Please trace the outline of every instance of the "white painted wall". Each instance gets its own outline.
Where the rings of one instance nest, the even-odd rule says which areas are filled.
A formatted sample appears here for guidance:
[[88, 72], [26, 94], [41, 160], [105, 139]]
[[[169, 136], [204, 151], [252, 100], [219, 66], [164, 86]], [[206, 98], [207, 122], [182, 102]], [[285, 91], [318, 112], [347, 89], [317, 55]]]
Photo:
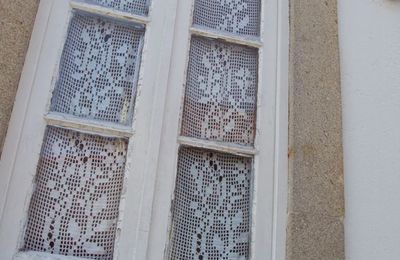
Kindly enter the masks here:
[[345, 182], [346, 210], [345, 226], [346, 230], [346, 250], [347, 260], [400, 260], [400, 254], [400, 0], [339, 0], [339, 22], [341, 53], [342, 87], [343, 95]]

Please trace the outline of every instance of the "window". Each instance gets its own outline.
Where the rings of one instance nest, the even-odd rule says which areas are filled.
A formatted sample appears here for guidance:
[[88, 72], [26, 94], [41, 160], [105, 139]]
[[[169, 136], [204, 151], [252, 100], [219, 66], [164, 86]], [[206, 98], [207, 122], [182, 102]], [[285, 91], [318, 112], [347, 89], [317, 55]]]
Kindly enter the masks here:
[[[172, 259], [248, 259], [250, 255], [250, 243], [251, 203], [253, 192], [253, 152], [256, 124], [256, 113], [258, 74], [258, 49], [244, 44], [236, 44], [223, 39], [214, 39], [194, 33], [191, 37], [184, 98], [180, 136], [195, 142], [214, 142], [215, 146], [210, 149], [198, 148], [191, 144], [183, 144], [179, 147], [174, 202], [172, 208], [172, 221], [168, 256]], [[257, 41], [260, 25], [260, 0], [228, 2], [220, 1], [209, 2], [200, 0], [194, 0], [193, 28], [199, 28], [205, 32], [231, 37], [254, 36]], [[248, 149], [249, 153], [245, 156], [237, 156], [223, 150], [230, 143]]]
[[286, 148], [287, 107], [286, 81], [287, 7], [279, 1], [243, 0], [195, 0], [189, 1], [167, 0], [42, 0], [39, 10], [1, 163], [0, 198], [0, 257], [6, 259], [36, 259], [40, 258], [61, 259], [264, 259], [284, 259], [285, 207], [285, 188]]

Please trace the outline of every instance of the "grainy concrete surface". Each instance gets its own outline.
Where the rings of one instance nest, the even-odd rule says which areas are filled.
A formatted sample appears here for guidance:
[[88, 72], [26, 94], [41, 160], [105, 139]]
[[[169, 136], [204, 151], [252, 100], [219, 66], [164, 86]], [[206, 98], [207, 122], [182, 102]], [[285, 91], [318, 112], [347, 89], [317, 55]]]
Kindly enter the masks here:
[[29, 42], [39, 2], [39, 0], [0, 0], [0, 154], [1, 154], [10, 116], [12, 110], [21, 72]]
[[338, 41], [337, 10], [336, 0], [290, 0], [290, 92], [289, 143], [289, 195], [288, 212], [289, 216], [287, 240], [287, 259], [294, 260], [335, 260], [344, 259], [344, 232], [343, 223], [344, 213], [343, 170], [340, 71]]

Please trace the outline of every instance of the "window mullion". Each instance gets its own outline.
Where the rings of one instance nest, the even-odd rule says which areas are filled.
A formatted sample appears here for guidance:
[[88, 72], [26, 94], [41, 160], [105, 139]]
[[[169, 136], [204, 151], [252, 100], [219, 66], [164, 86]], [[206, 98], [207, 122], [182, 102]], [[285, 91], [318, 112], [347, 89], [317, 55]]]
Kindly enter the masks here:
[[191, 34], [194, 35], [201, 36], [214, 39], [220, 39], [230, 43], [238, 44], [250, 47], [260, 48], [262, 46], [262, 42], [257, 39], [259, 38], [252, 38], [254, 37], [248, 38], [242, 37], [229, 34], [226, 34], [211, 30], [207, 29], [199, 28], [193, 25], [190, 29]]
[[87, 133], [91, 134], [95, 134], [104, 135], [112, 137], [120, 137], [131, 138], [134, 134], [134, 132], [130, 126], [122, 126], [119, 124], [81, 118], [61, 113], [51, 112], [44, 117], [48, 125], [52, 126], [56, 126]]
[[206, 149], [213, 150], [225, 153], [228, 153], [245, 157], [251, 157], [257, 154], [257, 150], [250, 146], [239, 145], [222, 142], [204, 140], [202, 139], [193, 138], [184, 136], [179, 136], [178, 138], [178, 142], [180, 145]]

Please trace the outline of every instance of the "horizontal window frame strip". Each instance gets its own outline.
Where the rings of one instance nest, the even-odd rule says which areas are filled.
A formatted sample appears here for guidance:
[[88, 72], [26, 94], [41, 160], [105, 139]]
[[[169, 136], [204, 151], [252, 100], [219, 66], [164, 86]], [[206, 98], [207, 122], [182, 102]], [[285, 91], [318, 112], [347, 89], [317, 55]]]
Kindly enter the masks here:
[[253, 40], [235, 36], [223, 33], [218, 33], [214, 31], [205, 29], [199, 28], [195, 26], [191, 26], [190, 30], [191, 36], [199, 36], [206, 37], [219, 40], [223, 40], [230, 43], [237, 44], [249, 47], [258, 48], [258, 49], [262, 47], [263, 45], [261, 41]]
[[193, 147], [198, 148], [216, 151], [223, 153], [226, 153], [239, 156], [252, 158], [259, 153], [254, 147], [234, 144], [230, 144], [222, 142], [216, 141], [212, 141], [183, 136], [178, 136], [178, 143], [183, 146]]
[[104, 136], [108, 137], [127, 138], [131, 138], [134, 134], [134, 130], [130, 127], [124, 126], [114, 123], [105, 123], [94, 120], [76, 117], [65, 114], [54, 112], [52, 112], [45, 115], [44, 118], [47, 124], [48, 125], [57, 127], [66, 128], [80, 132], [84, 133]]
[[115, 19], [123, 21], [130, 23], [138, 23], [145, 26], [146, 25], [150, 22], [150, 18], [125, 12], [116, 10], [109, 8], [101, 6], [85, 3], [75, 0], [70, 3], [72, 9], [89, 13], [102, 16], [113, 19]]
[[16, 254], [13, 259], [16, 260], [40, 260], [44, 259], [63, 260], [91, 260], [89, 259], [80, 257], [70, 256], [59, 255], [42, 252], [34, 251], [21, 251]]

